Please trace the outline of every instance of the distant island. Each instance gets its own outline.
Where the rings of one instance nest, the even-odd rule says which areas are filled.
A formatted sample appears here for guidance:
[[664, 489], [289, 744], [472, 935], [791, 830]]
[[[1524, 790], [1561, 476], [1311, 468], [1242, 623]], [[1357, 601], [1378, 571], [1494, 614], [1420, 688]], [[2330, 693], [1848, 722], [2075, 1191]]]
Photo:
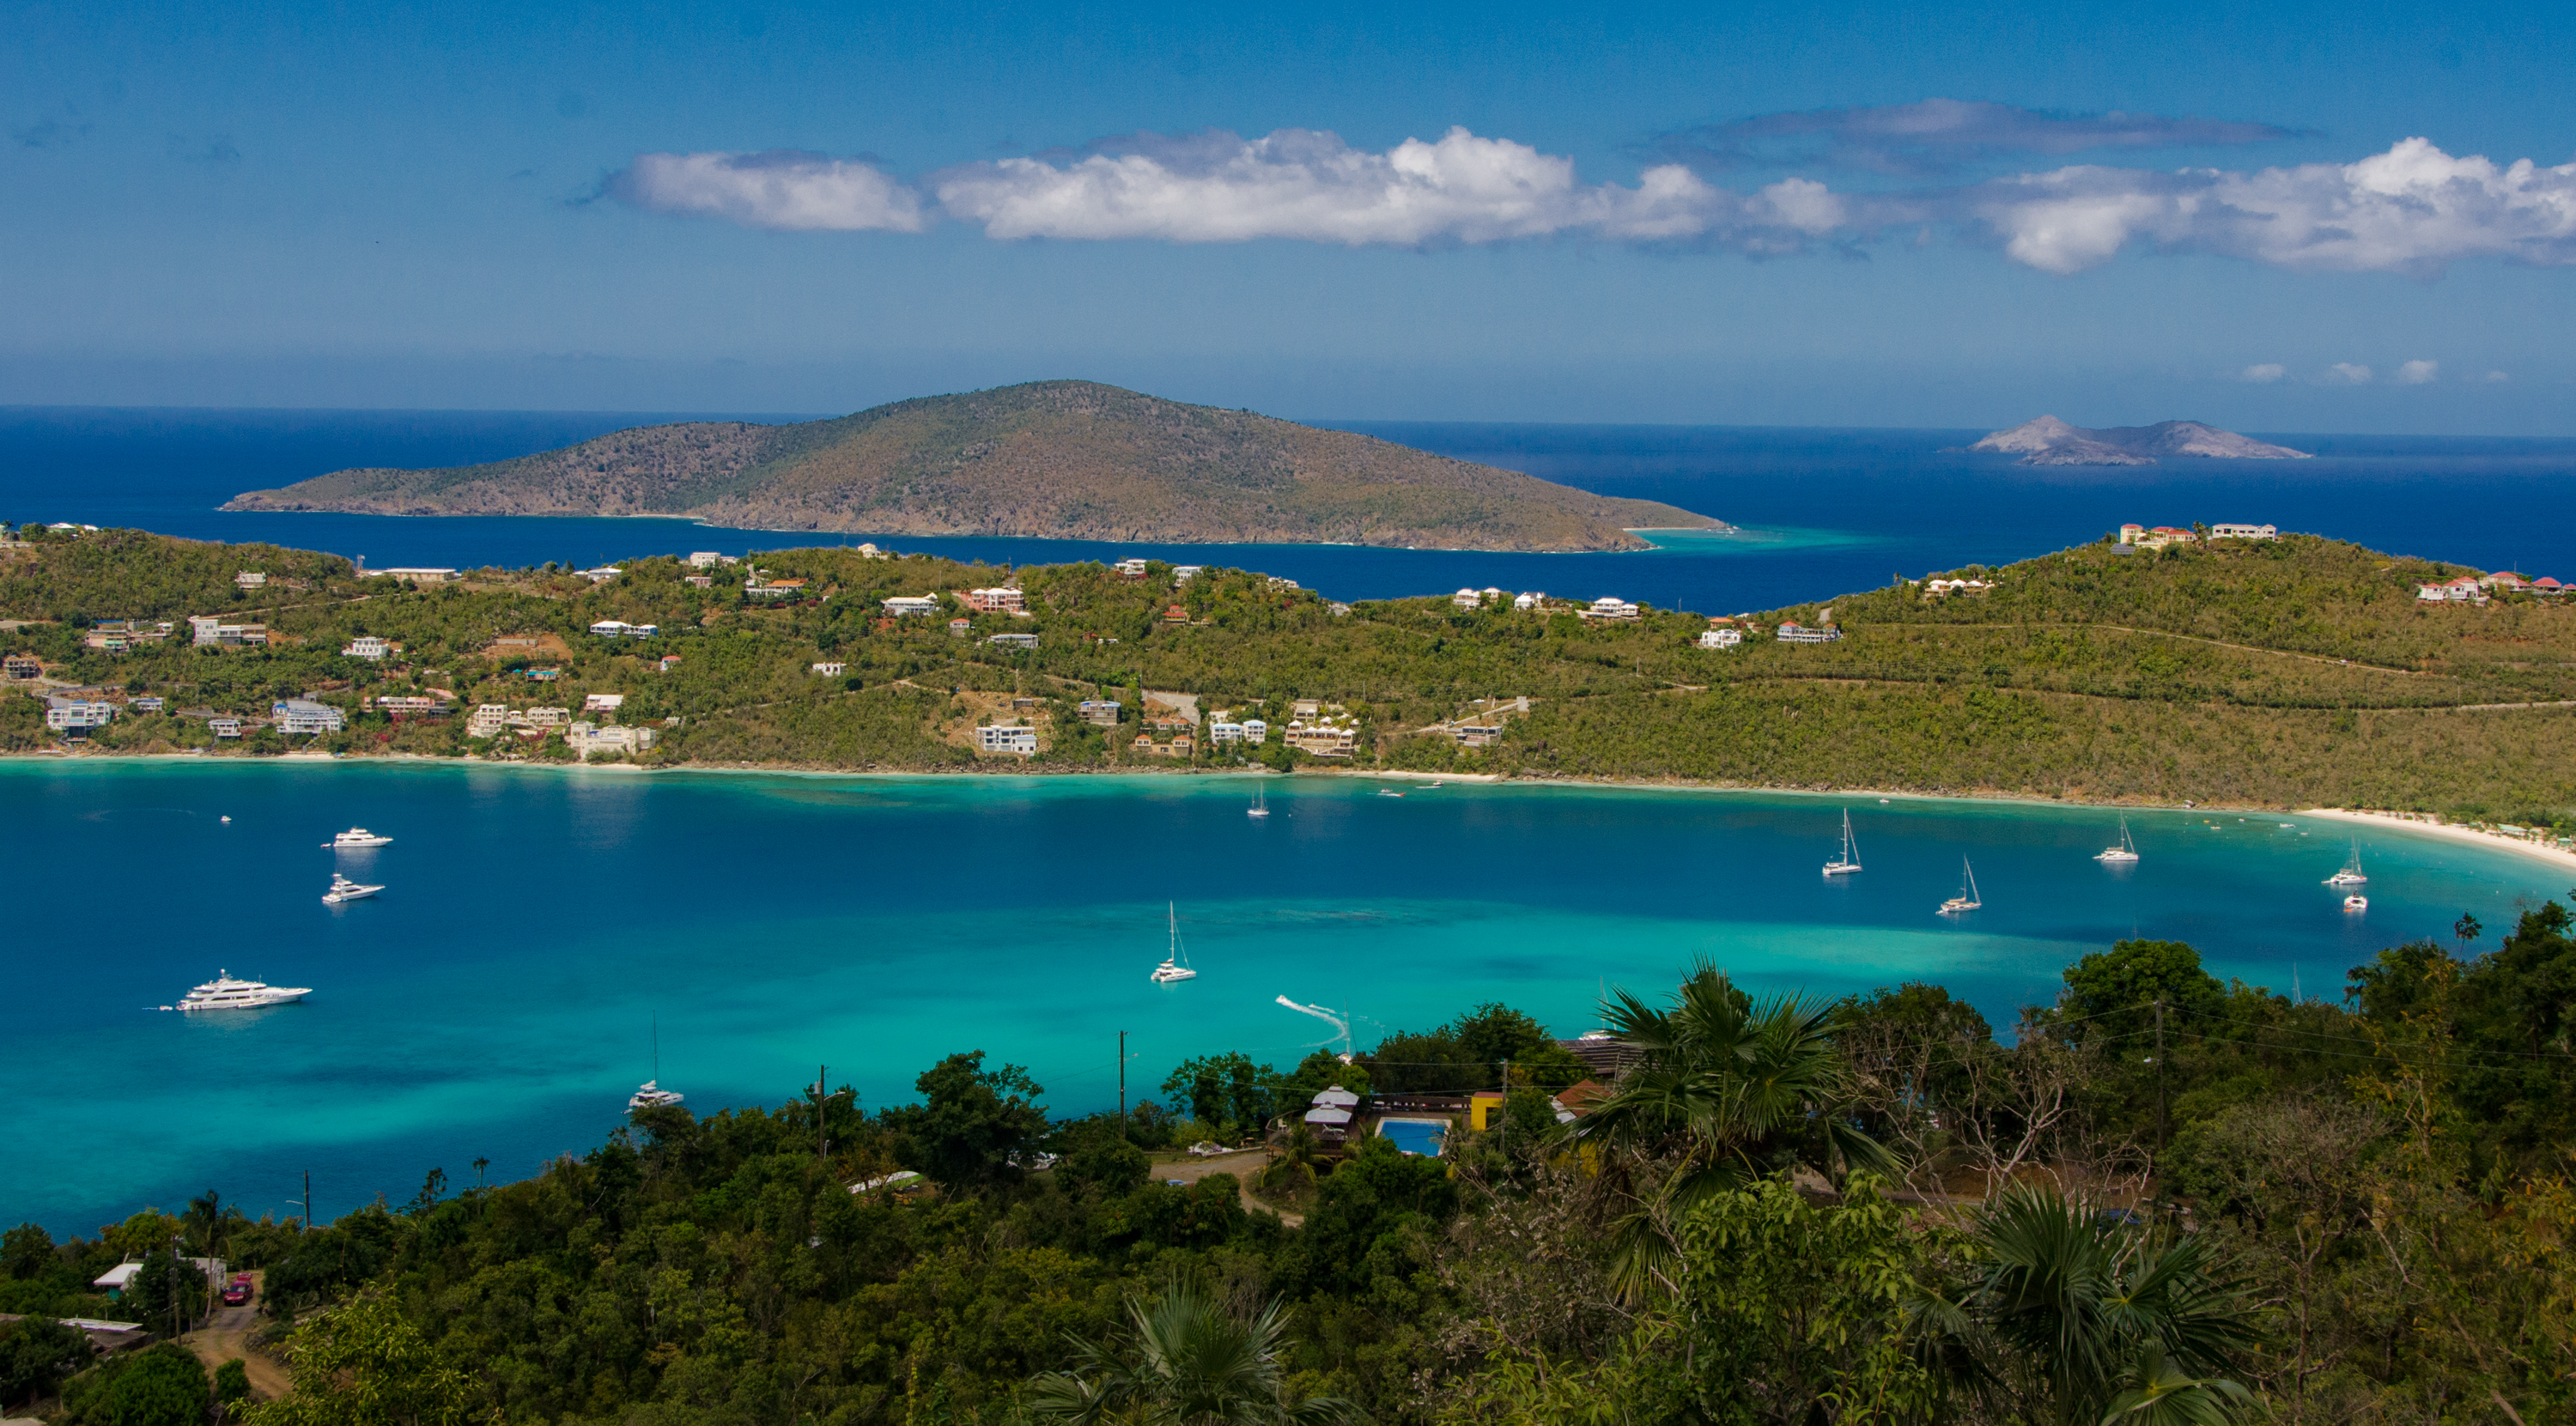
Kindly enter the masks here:
[[1630, 531], [1653, 528], [1729, 529], [1723, 522], [1663, 503], [1609, 497], [1360, 435], [1238, 411], [1189, 405], [1087, 381], [1051, 381], [891, 403], [837, 419], [785, 425], [706, 421], [623, 430], [561, 450], [481, 465], [435, 469], [350, 469], [234, 498], [224, 509], [418, 515], [683, 516], [726, 527], [907, 535], [983, 535], [1167, 543], [1328, 543], [1505, 551], [1626, 551], [1652, 547]]
[[2166, 457], [2242, 459], [2309, 459], [2312, 454], [2268, 443], [2192, 421], [2168, 421], [2149, 426], [2093, 429], [2075, 427], [2053, 416], [2045, 415], [2018, 426], [1989, 434], [1967, 449], [1975, 452], [2022, 453], [2024, 465], [2151, 465]]

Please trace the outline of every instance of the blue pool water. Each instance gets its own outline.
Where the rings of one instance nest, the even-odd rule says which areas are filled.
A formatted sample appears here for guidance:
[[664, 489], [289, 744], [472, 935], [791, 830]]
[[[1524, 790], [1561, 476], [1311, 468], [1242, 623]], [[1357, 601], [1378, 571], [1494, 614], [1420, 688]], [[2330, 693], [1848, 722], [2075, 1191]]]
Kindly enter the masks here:
[[[1865, 873], [1825, 882], [1845, 800], [1780, 794], [1460, 784], [1386, 800], [1363, 778], [1270, 779], [1268, 820], [1245, 818], [1246, 777], [897, 778], [388, 764], [98, 760], [0, 763], [0, 855], [14, 890], [0, 1010], [0, 1092], [15, 1116], [0, 1217], [72, 1232], [214, 1187], [252, 1211], [282, 1210], [309, 1168], [320, 1213], [409, 1194], [429, 1168], [515, 1178], [616, 1128], [626, 1095], [650, 1074], [657, 1015], [661, 1079], [699, 1108], [785, 1100], [824, 1063], [873, 1107], [909, 1096], [914, 1076], [947, 1052], [978, 1049], [1032, 1069], [1059, 1114], [1114, 1104], [1119, 1031], [1130, 1032], [1129, 1092], [1151, 1094], [1183, 1058], [1229, 1049], [1292, 1064], [1325, 1030], [1274, 997], [1348, 1008], [1362, 1048], [1389, 1029], [1428, 1028], [1489, 999], [1520, 1006], [1566, 1036], [1591, 1027], [1602, 987], [1660, 991], [1704, 955], [1760, 988], [1833, 996], [1920, 977], [1952, 986], [2005, 1028], [2019, 1005], [2052, 997], [2061, 966], [2131, 934], [2192, 941], [2219, 975], [2331, 997], [2344, 969], [2405, 938], [2443, 936], [2464, 909], [2494, 928], [2567, 886], [2548, 862], [2390, 832], [2362, 832], [2371, 908], [2349, 917], [2320, 880], [2344, 860], [2348, 832], [2324, 821], [2130, 813], [2143, 863], [2111, 872], [2089, 859], [2118, 832], [2111, 812], [2043, 805], [1852, 799]], [[156, 1011], [221, 968], [316, 991], [304, 1005], [207, 1018]], [[1157, 988], [1166, 900], [1175, 901], [1198, 980]], [[1951, 923], [1933, 911], [1957, 886], [1961, 853], [1972, 854], [1987, 909]], [[336, 864], [388, 887], [379, 899], [331, 909], [317, 899]], [[319, 844], [354, 823], [395, 837], [388, 848], [338, 859]]]
[[1441, 1152], [1449, 1125], [1445, 1121], [1414, 1119], [1386, 1119], [1379, 1122], [1379, 1133], [1404, 1153], [1436, 1158]]

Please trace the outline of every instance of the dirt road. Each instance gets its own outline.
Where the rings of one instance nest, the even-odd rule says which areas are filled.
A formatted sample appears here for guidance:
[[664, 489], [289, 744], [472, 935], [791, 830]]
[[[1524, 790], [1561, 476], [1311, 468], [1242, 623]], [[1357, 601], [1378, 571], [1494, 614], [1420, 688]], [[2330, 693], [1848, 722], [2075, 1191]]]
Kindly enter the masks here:
[[205, 1325], [179, 1339], [212, 1370], [235, 1358], [243, 1359], [255, 1400], [271, 1400], [285, 1395], [291, 1384], [282, 1366], [251, 1348], [247, 1339], [255, 1326], [261, 1274], [254, 1272], [254, 1293], [249, 1304], [237, 1307], [220, 1307]]
[[1250, 1180], [1267, 1161], [1269, 1151], [1259, 1147], [1199, 1159], [1154, 1163], [1151, 1177], [1161, 1181], [1175, 1183], [1193, 1183], [1217, 1172], [1237, 1175], [1242, 1201], [1247, 1211], [1279, 1212], [1284, 1224], [1293, 1227], [1302, 1225], [1302, 1215], [1284, 1211], [1254, 1199], [1250, 1192]]

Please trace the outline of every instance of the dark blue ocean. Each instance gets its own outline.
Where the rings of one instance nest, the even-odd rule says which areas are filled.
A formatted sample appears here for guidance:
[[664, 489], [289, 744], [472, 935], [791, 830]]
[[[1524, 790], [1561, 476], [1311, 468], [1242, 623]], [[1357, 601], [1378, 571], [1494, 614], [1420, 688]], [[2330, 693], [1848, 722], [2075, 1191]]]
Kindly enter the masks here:
[[[2005, 1027], [2019, 1005], [2051, 998], [2062, 966], [2125, 935], [2190, 940], [2219, 974], [2331, 996], [2348, 966], [2472, 911], [2492, 928], [2567, 886], [2564, 869], [2529, 857], [2374, 829], [2358, 839], [2372, 876], [2368, 913], [2352, 916], [2319, 880], [2342, 863], [2350, 833], [2323, 819], [2132, 813], [2143, 863], [2119, 872], [2089, 859], [2118, 829], [2099, 808], [1852, 798], [1866, 872], [1826, 882], [1843, 800], [1775, 794], [1463, 785], [1388, 799], [1362, 779], [1287, 779], [1269, 789], [1272, 819], [1245, 819], [1242, 778], [917, 779], [299, 761], [0, 761], [0, 858], [18, 895], [0, 953], [0, 1098], [16, 1115], [0, 1217], [72, 1232], [214, 1187], [254, 1212], [282, 1211], [308, 1169], [324, 1217], [486, 1158], [500, 1177], [599, 1142], [653, 1066], [697, 1108], [784, 1100], [822, 1064], [880, 1106], [943, 1053], [975, 1049], [1031, 1067], [1060, 1113], [1114, 1103], [1118, 1031], [1131, 1032], [1130, 1092], [1151, 1092], [1183, 1057], [1234, 1048], [1286, 1065], [1325, 1035], [1274, 997], [1347, 1008], [1360, 1044], [1499, 998], [1577, 1034], [1604, 985], [1654, 992], [1706, 955], [1761, 990], [1834, 995], [1921, 977], [1951, 985]], [[1147, 547], [973, 538], [890, 540], [896, 547], [1023, 563], [1147, 552], [1261, 568], [1346, 599], [1498, 585], [1706, 610], [1755, 609], [2058, 548], [2123, 523], [2253, 520], [2476, 565], [2576, 575], [2576, 443], [2270, 437], [2328, 453], [2320, 461], [2040, 472], [1943, 452], [1979, 432], [1373, 425], [1372, 433], [1606, 492], [1663, 499], [1746, 527], [1639, 555], [1508, 556], [1322, 547]], [[350, 465], [441, 465], [530, 453], [638, 422], [635, 415], [54, 410], [0, 410], [0, 519], [128, 525], [202, 539], [265, 539], [400, 564], [468, 566], [797, 545], [813, 537], [639, 521], [224, 515], [222, 499]], [[212, 1019], [157, 1011], [221, 968], [315, 990], [306, 1004]], [[357, 823], [397, 838], [350, 869], [389, 887], [379, 900], [325, 908], [329, 834]], [[1154, 988], [1171, 901], [1202, 978]], [[1973, 855], [1986, 909], [1954, 922], [1932, 914]]]
[[[1743, 527], [1737, 536], [1655, 536], [1666, 548], [1628, 555], [1511, 555], [1315, 546], [1170, 546], [969, 537], [880, 539], [896, 548], [1020, 564], [1147, 555], [1258, 568], [1347, 600], [1494, 586], [1584, 596], [1612, 593], [1666, 607], [1725, 613], [1821, 598], [1966, 564], [2007, 562], [2094, 538], [2122, 522], [2253, 521], [2344, 538], [2393, 552], [2576, 578], [2576, 441], [2262, 434], [2322, 457], [2306, 462], [2173, 462], [2151, 468], [2021, 468], [2004, 457], [1951, 453], [1982, 431], [1344, 423], [1349, 429], [1602, 492], [1666, 501]], [[273, 541], [396, 565], [471, 566], [597, 561], [702, 548], [771, 549], [816, 542], [813, 534], [717, 530], [682, 521], [230, 514], [215, 508], [234, 494], [353, 466], [426, 466], [504, 459], [683, 414], [137, 410], [90, 408], [0, 408], [0, 519], [130, 525], [193, 538]]]

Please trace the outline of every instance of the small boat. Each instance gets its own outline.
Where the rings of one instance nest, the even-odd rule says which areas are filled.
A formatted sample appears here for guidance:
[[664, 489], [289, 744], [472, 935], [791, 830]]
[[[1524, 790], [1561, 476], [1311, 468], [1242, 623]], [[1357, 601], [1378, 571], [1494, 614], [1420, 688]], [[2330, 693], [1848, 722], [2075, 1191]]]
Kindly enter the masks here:
[[219, 818], [220, 823], [228, 824], [233, 820], [227, 813]]
[[393, 839], [387, 836], [372, 833], [362, 827], [353, 827], [337, 834], [327, 846], [334, 850], [372, 848], [389, 844]]
[[1256, 799], [1251, 808], [1247, 809], [1246, 817], [1255, 818], [1267, 818], [1270, 814], [1266, 806], [1262, 788], [1256, 788]]
[[685, 1096], [678, 1092], [663, 1090], [658, 1087], [658, 1080], [648, 1080], [628, 1099], [627, 1106], [630, 1111], [681, 1104]]
[[2368, 879], [2362, 869], [2356, 840], [2352, 845], [2350, 858], [2342, 869], [2325, 880], [2323, 884], [2331, 886], [2352, 886], [2365, 884]]
[[1384, 788], [1379, 790], [1377, 795], [1381, 797], [1401, 798], [1407, 795], [1402, 791], [1390, 788]]
[[327, 904], [337, 905], [357, 900], [371, 898], [384, 889], [384, 885], [368, 885], [357, 883], [343, 875], [334, 873], [331, 888], [321, 899]]
[[1151, 983], [1168, 984], [1194, 979], [1197, 973], [1187, 962], [1185, 949], [1179, 941], [1177, 931], [1176, 904], [1167, 904], [1167, 914], [1169, 921], [1169, 942], [1166, 959], [1150, 974]]
[[1842, 844], [1839, 854], [1822, 867], [1822, 876], [1832, 877], [1856, 873], [1863, 869], [1857, 858], [1856, 844], [1847, 808], [1843, 811]]
[[2136, 864], [2141, 858], [2136, 850], [2124, 817], [2120, 821], [2120, 838], [2119, 843], [2097, 854], [2094, 860], [2107, 864]]
[[1960, 893], [1942, 903], [1938, 914], [1947, 915], [1959, 914], [1980, 909], [1982, 904], [1980, 895], [1973, 878], [1973, 872], [1967, 858], [1963, 854], [1963, 885]]
[[227, 970], [219, 970], [218, 979], [193, 988], [175, 1008], [181, 1011], [205, 1011], [260, 1008], [297, 1002], [311, 993], [310, 988], [292, 988], [271, 986], [261, 982], [231, 978]]
[[2347, 912], [2356, 913], [2366, 911], [2368, 906], [2368, 901], [2365, 895], [2355, 894], [2343, 898], [2343, 909]]

